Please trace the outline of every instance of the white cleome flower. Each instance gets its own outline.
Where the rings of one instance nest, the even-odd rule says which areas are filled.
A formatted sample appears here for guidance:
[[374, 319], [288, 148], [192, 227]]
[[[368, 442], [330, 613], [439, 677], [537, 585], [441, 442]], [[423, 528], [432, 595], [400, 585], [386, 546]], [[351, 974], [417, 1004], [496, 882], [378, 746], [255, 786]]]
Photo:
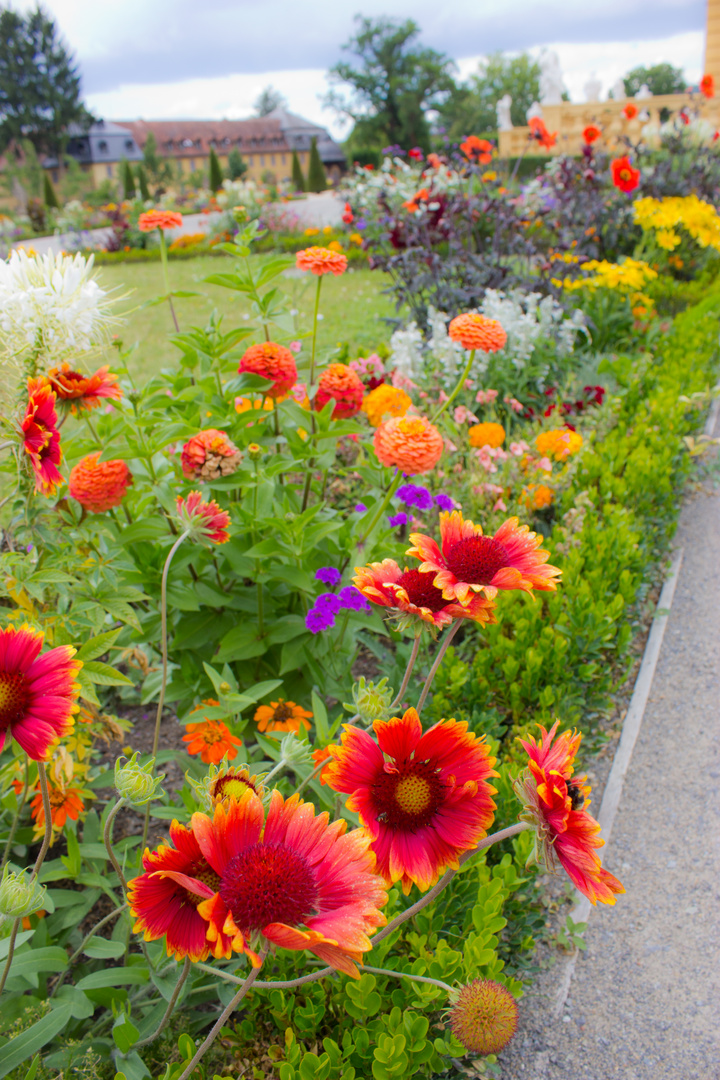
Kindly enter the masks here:
[[106, 343], [110, 326], [119, 320], [109, 312], [115, 300], [92, 278], [93, 257], [45, 254], [31, 257], [21, 250], [13, 251], [9, 259], [0, 263], [0, 358], [22, 360], [35, 352], [38, 366], [51, 367], [72, 356], [91, 351]]

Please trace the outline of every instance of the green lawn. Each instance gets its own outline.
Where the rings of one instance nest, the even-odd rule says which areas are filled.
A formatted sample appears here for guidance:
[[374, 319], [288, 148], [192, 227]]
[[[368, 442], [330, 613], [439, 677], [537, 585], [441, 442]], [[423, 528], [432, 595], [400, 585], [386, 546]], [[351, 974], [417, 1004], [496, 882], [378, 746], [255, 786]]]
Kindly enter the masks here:
[[[179, 354], [167, 338], [173, 329], [169, 308], [165, 303], [149, 307], [144, 305], [162, 291], [162, 273], [160, 263], [140, 264], [128, 263], [98, 267], [98, 279], [104, 288], [116, 288], [119, 294], [129, 294], [119, 307], [127, 313], [126, 323], [117, 331], [124, 345], [137, 345], [128, 363], [132, 373], [142, 381], [174, 360]], [[389, 280], [381, 272], [352, 268], [340, 277], [325, 276], [322, 287], [318, 341], [320, 347], [349, 342], [351, 353], [359, 349], [372, 349], [389, 338], [390, 328], [381, 319], [395, 315], [393, 297], [381, 295]], [[203, 282], [206, 276], [231, 271], [233, 260], [209, 256], [200, 256], [194, 259], [171, 262], [169, 268], [172, 290], [199, 292], [197, 297], [175, 299], [180, 330], [205, 325], [213, 309], [224, 316], [224, 329], [243, 323], [251, 311], [244, 298], [230, 290]], [[316, 280], [308, 275], [297, 277], [292, 274], [281, 279], [281, 286], [288, 296], [288, 307], [297, 310], [296, 325], [298, 334], [311, 329]]]

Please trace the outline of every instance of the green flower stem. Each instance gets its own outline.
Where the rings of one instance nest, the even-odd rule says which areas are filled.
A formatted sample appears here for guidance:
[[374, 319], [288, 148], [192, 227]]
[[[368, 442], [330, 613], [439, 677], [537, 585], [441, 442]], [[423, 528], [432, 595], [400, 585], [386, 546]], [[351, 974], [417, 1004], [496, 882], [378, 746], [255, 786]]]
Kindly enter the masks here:
[[311, 388], [314, 384], [315, 364], [316, 353], [317, 331], [318, 314], [323, 276], [318, 274], [317, 281], [313, 320], [312, 347], [311, 352], [310, 375], [309, 382]]
[[93, 438], [98, 446], [102, 447], [102, 444], [96, 431], [90, 419], [89, 412], [85, 411], [84, 416], [85, 421], [88, 427]]
[[363, 972], [396, 978], [405, 978], [415, 982], [430, 984], [441, 988], [445, 990], [449, 993], [454, 989], [451, 986], [443, 981], [406, 972], [393, 971], [386, 969], [371, 967], [367, 965], [363, 965]]
[[[115, 804], [107, 816], [103, 833], [103, 840], [110, 860], [117, 874], [125, 895], [127, 892], [127, 883], [122, 869], [113, 850], [112, 832], [114, 820], [118, 812], [127, 804], [125, 798], [120, 798]], [[145, 846], [146, 836], [144, 836], [140, 849], [141, 853]]]
[[[280, 439], [281, 433], [279, 417], [279, 409], [280, 403], [276, 400], [274, 404], [273, 412], [274, 420], [274, 425], [276, 444], [276, 454], [281, 454], [281, 448]], [[281, 471], [278, 475], [279, 481], [281, 486], [284, 486], [284, 479], [283, 474]]]
[[0, 979], [0, 994], [2, 993], [8, 976], [14, 953], [15, 942], [18, 930], [21, 922], [21, 918], [16, 918], [13, 923], [10, 938], [7, 958]]
[[180, 973], [173, 993], [168, 1003], [166, 1011], [156, 1030], [149, 1036], [134, 1044], [133, 1049], [136, 1050], [153, 1042], [162, 1032], [169, 1021], [174, 1009], [181, 991], [186, 981], [191, 968], [191, 962], [189, 957], [186, 957], [182, 969]]
[[[212, 1045], [225, 1023], [246, 995], [256, 980], [261, 968], [253, 968], [238, 990], [236, 994], [222, 1013], [186, 1068], [178, 1078], [178, 1080], [188, 1080], [197, 1065]], [[267, 945], [260, 954], [261, 962], [264, 962], [268, 949]]]
[[418, 655], [421, 639], [420, 633], [415, 638], [401, 686], [395, 699], [392, 703], [389, 708], [391, 712], [399, 705], [402, 700], [408, 685]]
[[0, 867], [0, 874], [1, 874], [9, 858], [12, 845], [19, 822], [21, 814], [25, 804], [29, 783], [29, 760], [26, 754], [25, 756], [24, 785], [13, 820]]
[[370, 535], [382, 516], [399, 486], [404, 475], [398, 470], [398, 471], [387, 492], [384, 499], [372, 519], [364, 534], [359, 539], [360, 544]]
[[436, 673], [443, 659], [446, 652], [461, 624], [461, 620], [457, 619], [449, 629], [446, 634], [436, 656], [435, 660], [425, 681], [418, 704], [417, 709], [419, 714], [423, 707]]
[[179, 333], [179, 326], [172, 300], [172, 296], [169, 277], [167, 247], [164, 230], [160, 228], [160, 249], [162, 266], [166, 297], [167, 297], [176, 333]]
[[469, 377], [474, 359], [476, 350], [472, 349], [469, 353], [469, 357], [464, 370], [453, 391], [449, 397], [438, 409], [431, 419], [431, 423], [435, 424], [444, 411], [446, 411], [455, 399]]

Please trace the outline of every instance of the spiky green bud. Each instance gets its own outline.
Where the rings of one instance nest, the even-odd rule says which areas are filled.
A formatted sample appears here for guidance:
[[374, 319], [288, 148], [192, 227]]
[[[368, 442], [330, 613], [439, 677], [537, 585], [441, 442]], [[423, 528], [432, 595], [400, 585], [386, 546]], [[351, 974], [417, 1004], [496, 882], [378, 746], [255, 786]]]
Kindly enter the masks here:
[[0, 883], [0, 924], [7, 919], [15, 919], [31, 914], [44, 906], [46, 889], [37, 882], [24, 878], [28, 871], [24, 869], [18, 873], [13, 872], [6, 864]]
[[387, 678], [381, 679], [376, 685], [372, 682], [366, 683], [364, 676], [361, 676], [357, 683], [353, 685], [352, 691], [353, 703], [344, 703], [344, 707], [350, 712], [357, 715], [364, 724], [369, 725], [378, 720], [383, 720], [389, 718], [390, 712], [390, 706], [393, 699], [393, 689], [387, 686]]
[[136, 807], [143, 806], [152, 800], [161, 797], [165, 792], [159, 787], [166, 774], [153, 775], [155, 759], [151, 759], [146, 765], [140, 765], [138, 761], [138, 753], [136, 750], [125, 765], [123, 757], [118, 758], [115, 763], [115, 787], [120, 796]]

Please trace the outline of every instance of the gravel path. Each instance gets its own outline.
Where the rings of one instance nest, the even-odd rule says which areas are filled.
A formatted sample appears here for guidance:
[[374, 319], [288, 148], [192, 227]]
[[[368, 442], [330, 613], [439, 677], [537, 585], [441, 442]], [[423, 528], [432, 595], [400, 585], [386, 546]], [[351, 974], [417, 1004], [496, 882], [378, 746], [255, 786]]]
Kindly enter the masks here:
[[626, 779], [605, 862], [628, 890], [611, 909], [600, 904], [591, 914], [585, 937], [587, 951], [578, 956], [567, 999], [559, 1016], [554, 1013], [567, 963], [564, 958], [543, 973], [522, 1001], [519, 1034], [502, 1057], [504, 1080], [720, 1080], [720, 684], [720, 494], [705, 489], [689, 499], [683, 510], [676, 544], [684, 547], [684, 559], [647, 707]]

